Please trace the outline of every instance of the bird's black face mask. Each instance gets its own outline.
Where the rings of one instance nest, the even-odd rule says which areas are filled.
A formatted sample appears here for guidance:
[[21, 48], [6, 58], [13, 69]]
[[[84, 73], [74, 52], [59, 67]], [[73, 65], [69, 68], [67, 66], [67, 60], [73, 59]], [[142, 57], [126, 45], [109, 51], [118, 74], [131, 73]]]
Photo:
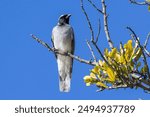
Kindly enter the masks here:
[[58, 24], [60, 25], [69, 24], [69, 19], [71, 15], [69, 14], [64, 14], [66, 15], [62, 15], [60, 16]]

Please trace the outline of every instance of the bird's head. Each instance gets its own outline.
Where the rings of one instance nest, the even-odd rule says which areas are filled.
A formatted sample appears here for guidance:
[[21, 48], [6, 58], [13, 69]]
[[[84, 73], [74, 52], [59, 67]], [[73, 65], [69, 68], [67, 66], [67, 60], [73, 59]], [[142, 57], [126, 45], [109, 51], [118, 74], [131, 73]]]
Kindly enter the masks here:
[[61, 15], [58, 20], [58, 25], [69, 24], [69, 21], [71, 14], [63, 14], [65, 15]]

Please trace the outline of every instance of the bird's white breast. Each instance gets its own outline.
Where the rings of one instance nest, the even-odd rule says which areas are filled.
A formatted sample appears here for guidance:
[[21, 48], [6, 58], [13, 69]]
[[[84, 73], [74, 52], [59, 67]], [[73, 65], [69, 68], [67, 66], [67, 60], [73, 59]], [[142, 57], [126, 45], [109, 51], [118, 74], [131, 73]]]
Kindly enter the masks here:
[[67, 24], [66, 25], [60, 26], [55, 26], [52, 33], [53, 33], [53, 37], [54, 39], [53, 40], [55, 48], [62, 51], [67, 52], [68, 51], [69, 53], [72, 49], [71, 45], [73, 37], [73, 31], [71, 26]]

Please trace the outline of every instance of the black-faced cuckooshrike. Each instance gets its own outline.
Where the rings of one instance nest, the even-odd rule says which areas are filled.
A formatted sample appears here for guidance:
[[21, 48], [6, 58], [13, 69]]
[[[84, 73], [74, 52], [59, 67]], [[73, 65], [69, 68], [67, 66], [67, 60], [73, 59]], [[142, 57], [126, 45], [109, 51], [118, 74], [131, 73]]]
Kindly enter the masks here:
[[[64, 14], [66, 15], [62, 15], [59, 17], [58, 24], [53, 28], [52, 33], [52, 40], [54, 48], [62, 52], [69, 52], [73, 54], [74, 54], [74, 44], [75, 46], [74, 37], [74, 33], [73, 29], [69, 23], [69, 19], [71, 15], [69, 14]], [[71, 79], [72, 75], [73, 59], [71, 57], [64, 55], [56, 54], [57, 63], [58, 65], [59, 81], [59, 87], [61, 92], [68, 92], [70, 91]]]

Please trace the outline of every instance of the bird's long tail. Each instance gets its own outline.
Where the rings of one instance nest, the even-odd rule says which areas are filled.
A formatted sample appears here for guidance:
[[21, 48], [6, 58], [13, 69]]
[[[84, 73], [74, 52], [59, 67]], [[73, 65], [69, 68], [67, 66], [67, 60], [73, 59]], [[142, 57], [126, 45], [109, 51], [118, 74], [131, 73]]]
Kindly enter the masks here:
[[66, 56], [60, 55], [58, 55], [57, 58], [58, 67], [59, 77], [59, 86], [60, 92], [69, 92], [70, 90], [71, 82], [72, 68], [73, 61], [72, 58]]

